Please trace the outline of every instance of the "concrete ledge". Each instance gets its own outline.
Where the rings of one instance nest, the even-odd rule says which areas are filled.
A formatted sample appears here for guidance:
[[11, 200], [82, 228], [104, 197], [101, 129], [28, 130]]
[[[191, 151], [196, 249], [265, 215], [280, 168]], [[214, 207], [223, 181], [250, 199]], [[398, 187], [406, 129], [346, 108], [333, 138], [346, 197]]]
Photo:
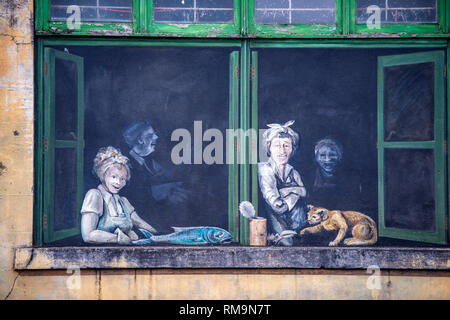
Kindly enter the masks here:
[[450, 270], [450, 248], [360, 248], [351, 247], [343, 248], [317, 247], [251, 247], [237, 246], [215, 247], [159, 247], [58, 247], [36, 248], [15, 248], [14, 269], [19, 270], [66, 269], [70, 266], [75, 266], [82, 269], [163, 268], [288, 268], [365, 269], [369, 266], [376, 265], [383, 269], [411, 269]]

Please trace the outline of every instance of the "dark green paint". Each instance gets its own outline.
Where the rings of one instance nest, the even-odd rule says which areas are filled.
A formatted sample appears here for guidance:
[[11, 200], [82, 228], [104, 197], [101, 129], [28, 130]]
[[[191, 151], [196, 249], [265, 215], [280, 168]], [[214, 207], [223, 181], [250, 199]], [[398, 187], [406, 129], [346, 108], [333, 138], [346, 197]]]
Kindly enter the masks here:
[[[450, 165], [450, 158], [448, 155], [448, 140], [450, 136], [450, 114], [449, 110], [450, 106], [450, 78], [448, 74], [449, 70], [448, 69], [450, 58], [450, 39], [448, 42], [447, 54], [446, 67], [445, 65], [446, 70], [447, 90], [447, 135], [445, 143], [445, 149], [447, 160], [447, 164], [445, 176], [447, 177], [447, 207], [446, 214], [447, 212], [445, 226], [447, 230], [447, 243], [450, 243], [450, 229], [449, 225], [450, 215], [450, 169], [449, 171]], [[449, 18], [450, 14], [446, 17]], [[450, 5], [448, 7], [450, 10]]]
[[[240, 80], [240, 128], [246, 133], [250, 127], [250, 98], [248, 93], [250, 81], [249, 77], [250, 73], [250, 50], [248, 42], [245, 39], [241, 51], [241, 57], [239, 73]], [[240, 202], [250, 200], [249, 185], [250, 172], [249, 157], [249, 140], [246, 134], [243, 133], [240, 137], [239, 149], [240, 159], [239, 171], [240, 177], [239, 191], [240, 193]], [[244, 245], [249, 245], [249, 220], [240, 214], [240, 243]]]
[[432, 24], [383, 24], [380, 29], [370, 29], [364, 24], [356, 24], [356, 0], [336, 0], [336, 23], [332, 25], [286, 24], [255, 24], [255, 0], [234, 0], [234, 22], [230, 24], [200, 23], [158, 23], [153, 21], [153, 1], [147, 0], [133, 0], [133, 21], [129, 23], [89, 22], [82, 22], [79, 30], [70, 30], [65, 22], [50, 21], [50, 0], [37, 0], [35, 4], [35, 23], [36, 33], [40, 35], [55, 35], [60, 34], [82, 36], [93, 36], [97, 35], [112, 36], [163, 37], [227, 38], [367, 38], [381, 38], [397, 37], [401, 38], [432, 37], [449, 37], [450, 24], [449, 17], [450, 0], [438, 0], [438, 23]]
[[258, 164], [257, 166], [259, 150], [258, 147], [259, 137], [258, 114], [258, 52], [254, 50], [251, 54], [251, 97], [251, 128], [256, 132], [257, 136], [257, 143], [250, 146], [251, 150], [250, 149], [251, 154], [250, 158], [252, 162], [251, 165], [251, 201], [255, 208], [256, 214], [258, 216], [258, 197], [259, 193], [258, 174]]
[[[230, 109], [233, 104], [233, 111], [230, 110], [230, 128], [232, 121], [235, 128], [240, 127], [245, 130], [250, 127], [257, 128], [257, 78], [253, 79], [250, 85], [253, 69], [257, 73], [257, 52], [250, 53], [250, 48], [399, 48], [403, 47], [426, 48], [449, 48], [449, 40], [428, 39], [424, 38], [416, 39], [319, 39], [289, 39], [279, 40], [263, 39], [250, 41], [234, 39], [165, 39], [135, 38], [125, 37], [113, 39], [106, 37], [79, 37], [75, 38], [68, 35], [64, 37], [39, 37], [37, 48], [37, 72], [36, 85], [37, 89], [36, 114], [38, 124], [36, 128], [35, 187], [35, 211], [34, 222], [35, 226], [34, 239], [36, 245], [42, 245], [43, 206], [49, 198], [41, 199], [43, 192], [42, 187], [46, 188], [49, 179], [44, 179], [43, 167], [48, 170], [49, 163], [44, 165], [39, 155], [43, 153], [42, 132], [43, 128], [48, 128], [48, 122], [43, 126], [39, 125], [43, 119], [43, 68], [42, 57], [44, 57], [43, 49], [44, 45], [76, 45], [91, 46], [106, 45], [121, 46], [125, 45], [142, 46], [195, 46], [199, 47], [212, 46], [223, 46], [242, 47], [241, 51], [239, 75], [242, 82], [239, 95], [241, 100], [240, 109], [236, 110], [239, 106], [239, 99], [235, 92], [233, 99], [230, 91]], [[241, 229], [238, 222], [241, 218], [237, 210], [238, 200], [251, 199], [257, 209], [257, 199], [258, 187], [256, 179], [256, 166], [249, 167], [248, 160], [248, 153], [243, 153], [243, 164], [230, 168], [235, 178], [229, 177], [229, 190], [235, 192], [233, 197], [229, 192], [229, 206], [228, 210], [230, 231], [234, 231], [235, 242], [239, 236], [242, 244], [248, 244], [248, 220], [241, 221]], [[246, 151], [249, 147], [248, 140], [244, 139], [237, 144]], [[239, 60], [239, 52], [231, 54], [230, 63], [230, 73], [232, 61]], [[239, 89], [239, 82], [232, 82], [230, 77], [230, 89], [233, 85], [233, 92]], [[441, 202], [440, 207], [445, 217], [445, 208], [442, 210], [442, 202], [445, 206], [445, 196]], [[421, 148], [431, 147], [418, 143], [416, 147]], [[439, 188], [443, 189], [445, 185], [441, 180]], [[440, 226], [445, 229], [445, 222]], [[413, 143], [406, 147], [414, 147]], [[450, 80], [447, 86], [450, 90]], [[444, 148], [443, 141], [440, 145]], [[387, 143], [384, 147], [390, 147]], [[145, 6], [141, 2], [141, 7]]]
[[[378, 192], [379, 202], [378, 206], [379, 214], [379, 235], [386, 237], [409, 240], [442, 244], [447, 243], [446, 238], [446, 228], [445, 224], [446, 214], [446, 206], [445, 199], [446, 195], [445, 182], [445, 152], [444, 148], [445, 130], [445, 104], [444, 59], [445, 61], [444, 50], [426, 52], [378, 57], [378, 136], [377, 140], [378, 156]], [[435, 232], [429, 232], [414, 230], [387, 227], [385, 223], [384, 156], [384, 150], [387, 148], [403, 148], [434, 149], [435, 183], [435, 201], [436, 227]], [[435, 129], [433, 141], [390, 142], [384, 142], [384, 68], [388, 66], [396, 66], [423, 63], [425, 62], [433, 62], [435, 79], [434, 88], [434, 100], [435, 104], [434, 115], [434, 127]]]
[[[238, 143], [237, 138], [227, 140], [227, 150], [233, 150], [233, 157], [231, 157], [231, 151], [226, 154], [231, 158], [227, 159], [228, 165], [228, 228], [233, 237], [233, 242], [239, 242], [239, 217], [238, 206], [239, 196], [238, 192], [239, 178], [238, 174], [239, 170], [237, 158], [238, 155], [236, 151]], [[239, 51], [235, 51], [230, 54], [230, 62], [229, 77], [230, 81], [229, 90], [229, 129], [236, 130], [239, 126], [239, 77], [238, 73], [239, 67]]]
[[153, 16], [153, 1], [148, 1], [145, 15], [147, 23], [145, 32], [152, 36], [163, 37], [204, 37], [208, 38], [237, 37], [241, 34], [241, 0], [234, 0], [234, 19], [233, 23], [180, 23], [176, 22], [172, 23], [159, 23], [154, 21]]
[[258, 39], [250, 42], [250, 47], [253, 48], [428, 48], [432, 47], [435, 48], [447, 48], [448, 44], [447, 40], [441, 39], [328, 39], [324, 40], [316, 39], [287, 39], [279, 40]]
[[450, 0], [438, 0], [438, 23], [416, 24], [381, 24], [380, 29], [369, 29], [366, 24], [356, 24], [356, 12], [357, 8], [356, 3], [357, 0], [349, 0], [349, 14], [348, 19], [351, 24], [350, 29], [350, 33], [360, 34], [369, 37], [383, 36], [386, 37], [392, 35], [400, 37], [434, 37], [445, 36], [446, 28], [446, 23], [447, 7]]
[[[45, 90], [44, 99], [44, 138], [47, 142], [48, 147], [44, 149], [44, 171], [43, 210], [42, 215], [45, 222], [43, 228], [44, 236], [44, 243], [50, 243], [65, 238], [76, 235], [80, 233], [80, 212], [83, 188], [83, 159], [84, 137], [84, 65], [83, 58], [75, 55], [49, 48], [44, 48], [44, 59], [48, 73], [44, 75], [44, 86]], [[54, 203], [55, 195], [54, 176], [55, 148], [72, 148], [77, 150], [77, 194], [75, 195], [77, 203], [77, 225], [72, 228], [61, 230], [54, 230]], [[55, 140], [55, 58], [63, 60], [69, 60], [77, 64], [77, 87], [78, 89], [77, 96], [78, 123], [77, 128], [77, 140]]]
[[300, 37], [332, 37], [342, 33], [342, 0], [336, 0], [336, 23], [332, 25], [322, 25], [300, 24], [255, 24], [255, 1], [249, 1], [247, 18], [249, 23], [248, 30], [249, 37], [277, 38]]
[[43, 76], [44, 54], [42, 41], [38, 41], [36, 51], [36, 72], [35, 76], [36, 90], [35, 94], [36, 98], [36, 103], [35, 114], [38, 125], [35, 126], [35, 145], [34, 168], [34, 184], [33, 188], [34, 194], [33, 227], [33, 243], [37, 246], [41, 246], [43, 241], [42, 237], [43, 235], [43, 201], [42, 197], [43, 179], [43, 128], [41, 124], [43, 120]]
[[51, 46], [66, 45], [93, 46], [155, 46], [198, 47], [239, 47], [242, 45], [242, 41], [233, 39], [210, 39], [206, 40], [198, 39], [176, 39], [170, 38], [156, 39], [144, 38], [140, 39], [132, 38], [127, 38], [113, 39], [106, 37], [95, 37], [97, 38], [81, 37], [74, 38], [68, 37], [42, 37], [41, 39], [44, 45], [53, 45]]

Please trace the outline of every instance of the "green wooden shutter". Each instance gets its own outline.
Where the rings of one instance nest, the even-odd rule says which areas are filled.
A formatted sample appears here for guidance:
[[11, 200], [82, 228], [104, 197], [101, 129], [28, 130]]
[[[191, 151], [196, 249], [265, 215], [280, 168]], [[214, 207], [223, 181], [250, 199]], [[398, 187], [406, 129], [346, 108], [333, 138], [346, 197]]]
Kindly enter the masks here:
[[378, 160], [379, 236], [401, 239], [442, 244], [446, 244], [445, 162], [445, 105], [444, 54], [443, 50], [417, 53], [378, 57]]
[[259, 153], [258, 145], [259, 141], [258, 111], [258, 51], [252, 51], [251, 54], [251, 129], [255, 130], [257, 137], [256, 141], [252, 140], [250, 144], [251, 173], [251, 201], [255, 208], [256, 214], [258, 216], [258, 199], [259, 193], [258, 170], [258, 165], [257, 165]]
[[84, 110], [84, 71], [83, 58], [66, 52], [45, 47], [44, 56], [44, 151], [44, 181], [43, 220], [44, 242], [48, 243], [76, 235], [80, 233], [80, 212], [83, 189], [83, 158], [84, 136], [83, 130]]
[[[228, 218], [229, 232], [232, 234], [234, 242], [239, 242], [239, 217], [238, 206], [239, 196], [238, 192], [239, 188], [239, 174], [238, 161], [237, 159], [238, 153], [236, 152], [238, 143], [237, 138], [227, 139], [228, 142], [226, 156], [231, 158], [227, 159], [228, 167]], [[230, 54], [229, 85], [229, 130], [237, 130], [239, 126], [239, 51], [234, 51]]]
[[[250, 102], [249, 89], [250, 79], [249, 75], [250, 71], [250, 50], [248, 41], [244, 41], [241, 49], [240, 72], [240, 77], [241, 81], [240, 85], [240, 116], [239, 121], [240, 127], [242, 133], [239, 138], [239, 154], [240, 158], [239, 171], [239, 177], [240, 181], [239, 186], [239, 192], [240, 202], [250, 200], [250, 180], [249, 149], [249, 140], [246, 134], [250, 126]], [[240, 218], [240, 244], [245, 245], [249, 245], [249, 219], [248, 219], [241, 215]]]

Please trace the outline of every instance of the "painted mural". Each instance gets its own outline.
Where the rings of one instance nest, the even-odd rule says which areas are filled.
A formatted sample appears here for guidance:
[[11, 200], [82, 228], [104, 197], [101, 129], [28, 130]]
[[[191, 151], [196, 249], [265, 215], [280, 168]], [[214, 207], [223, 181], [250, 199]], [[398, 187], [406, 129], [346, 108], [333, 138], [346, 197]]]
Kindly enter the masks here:
[[83, 240], [88, 243], [107, 243], [130, 244], [132, 240], [138, 240], [138, 236], [132, 229], [136, 227], [155, 233], [158, 232], [153, 227], [139, 217], [134, 208], [126, 198], [119, 195], [120, 190], [126, 185], [131, 176], [129, 161], [121, 152], [113, 147], [109, 146], [99, 150], [95, 159], [93, 169], [101, 184], [95, 189], [91, 189], [86, 193], [81, 210], [82, 217], [81, 222], [81, 229]]
[[175, 205], [183, 204], [191, 192], [182, 187], [182, 181], [174, 181], [173, 174], [152, 157], [157, 145], [158, 136], [151, 124], [150, 120], [136, 120], [127, 125], [122, 132], [124, 140], [129, 148], [130, 161], [133, 168], [135, 178], [133, 182], [140, 190], [133, 196], [141, 209], [144, 207], [146, 201], [150, 198], [154, 201], [159, 201], [166, 200]]
[[[83, 240], [87, 243], [116, 243], [122, 245], [151, 245], [160, 243], [184, 245], [229, 244], [233, 236], [223, 228], [207, 226], [193, 227], [172, 227], [174, 232], [160, 235], [156, 229], [141, 218], [127, 198], [118, 194], [131, 179], [132, 171], [138, 182], [132, 199], [144, 201], [167, 199], [176, 204], [181, 203], [188, 197], [189, 192], [181, 187], [181, 182], [173, 182], [161, 183], [156, 177], [166, 177], [170, 174], [154, 160], [147, 161], [145, 158], [155, 151], [158, 136], [148, 120], [139, 120], [131, 123], [123, 130], [122, 135], [130, 149], [129, 153], [135, 164], [119, 150], [111, 146], [100, 148], [95, 158], [92, 171], [99, 180], [100, 184], [86, 193], [81, 210], [81, 232]], [[307, 191], [300, 175], [288, 162], [297, 149], [300, 137], [290, 126], [294, 124], [296, 120], [291, 120], [283, 124], [271, 123], [263, 135], [263, 142], [269, 161], [258, 163], [258, 178], [260, 190], [265, 202], [265, 216], [262, 228], [265, 239], [258, 245], [273, 245], [292, 246], [296, 238], [302, 237], [306, 234], [327, 231], [337, 231], [337, 237], [327, 245], [336, 246], [342, 242], [346, 245], [365, 245], [377, 243], [377, 231], [375, 222], [369, 217], [359, 212], [331, 210], [307, 204]], [[336, 186], [331, 182], [335, 174], [337, 164], [342, 157], [342, 147], [335, 141], [329, 138], [324, 138], [317, 142], [314, 151], [317, 167], [313, 190]], [[240, 204], [239, 211], [252, 222], [259, 221], [252, 203], [245, 201]], [[353, 237], [343, 240], [350, 232]], [[253, 240], [252, 227], [249, 235]], [[141, 238], [136, 232], [138, 228]]]
[[[296, 122], [291, 120], [283, 124], [268, 124], [269, 129], [265, 131], [263, 138], [269, 160], [258, 164], [258, 170], [259, 186], [265, 202], [265, 211], [268, 218], [269, 236], [269, 242], [275, 245], [292, 246], [296, 237], [301, 237], [309, 233], [317, 233], [325, 231], [338, 231], [335, 239], [329, 242], [329, 246], [338, 246], [347, 235], [347, 233], [352, 234], [352, 238], [347, 238], [343, 243], [347, 245], [367, 245], [377, 243], [377, 230], [375, 222], [369, 217], [359, 212], [351, 211], [329, 210], [311, 205], [307, 205], [307, 191], [298, 172], [288, 162], [297, 148], [299, 140], [299, 135], [289, 127]], [[324, 138], [317, 142], [314, 149], [315, 161], [317, 166], [313, 189], [315, 191], [323, 189], [336, 187], [336, 183], [332, 183], [336, 173], [336, 167], [342, 156], [342, 148], [337, 142], [330, 138]], [[246, 212], [245, 208], [241, 213]]]
[[[55, 149], [55, 232], [70, 229], [72, 237], [65, 243], [89, 245], [107, 244], [144, 246], [177, 245], [326, 246], [403, 246], [437, 242], [427, 233], [438, 233], [442, 196], [437, 197], [436, 180], [442, 158], [432, 133], [437, 124], [434, 98], [433, 63], [386, 66], [384, 77], [378, 75], [383, 57], [399, 56], [418, 61], [425, 59], [419, 49], [288, 49], [258, 48], [258, 86], [251, 89], [251, 97], [257, 94], [257, 119], [251, 123], [256, 132], [257, 156], [249, 154], [247, 185], [243, 183], [240, 136], [236, 133], [241, 125], [230, 126], [239, 116], [239, 101], [234, 111], [230, 93], [233, 75], [230, 66], [237, 48], [117, 47], [101, 46], [97, 48], [53, 46], [52, 50], [84, 58], [83, 155], [78, 160], [72, 147], [79, 119], [72, 115], [77, 106], [73, 86], [66, 84], [77, 80], [69, 63], [55, 62], [55, 116], [65, 120], [54, 124], [59, 145]], [[409, 236], [409, 230], [421, 231], [420, 237]], [[386, 93], [384, 102], [377, 99], [380, 91]], [[76, 225], [75, 207], [82, 223]], [[249, 195], [245, 196], [241, 191], [248, 187]], [[393, 229], [389, 237], [384, 229]], [[364, 72], [347, 72], [353, 68]], [[230, 148], [230, 141], [239, 141]]]
[[[304, 228], [307, 222], [306, 215], [306, 190], [299, 172], [292, 167], [288, 162], [297, 148], [300, 136], [289, 127], [296, 121], [289, 121], [284, 124], [268, 124], [269, 129], [265, 131], [263, 138], [264, 140], [269, 160], [258, 164], [258, 177], [260, 189], [265, 202], [266, 214], [268, 221], [268, 232], [274, 234], [280, 234], [284, 231], [289, 230], [297, 231]], [[288, 237], [280, 241], [280, 244], [289, 246], [293, 244], [292, 239]]]
[[[172, 227], [174, 232], [170, 234], [158, 235], [158, 231], [139, 216], [134, 208], [126, 198], [118, 194], [124, 188], [131, 177], [130, 160], [114, 147], [109, 146], [99, 150], [94, 161], [93, 171], [101, 182], [96, 189], [91, 189], [86, 193], [81, 210], [82, 217], [81, 224], [81, 231], [83, 239], [86, 243], [116, 243], [122, 245], [146, 245], [158, 243], [189, 245], [214, 244], [222, 244], [231, 242], [232, 237], [226, 230], [215, 227]], [[133, 124], [124, 131], [124, 136], [130, 138], [130, 127], [135, 131], [136, 124], [149, 126], [134, 137], [135, 142], [133, 148], [130, 152], [136, 158], [149, 155], [154, 149], [154, 144], [156, 136], [147, 122], [138, 122]], [[140, 239], [133, 228], [137, 228], [144, 235], [144, 239]], [[152, 173], [148, 166], [143, 162], [146, 172]], [[164, 189], [166, 197], [172, 197], [167, 193], [170, 188]], [[161, 195], [161, 191], [156, 194]]]

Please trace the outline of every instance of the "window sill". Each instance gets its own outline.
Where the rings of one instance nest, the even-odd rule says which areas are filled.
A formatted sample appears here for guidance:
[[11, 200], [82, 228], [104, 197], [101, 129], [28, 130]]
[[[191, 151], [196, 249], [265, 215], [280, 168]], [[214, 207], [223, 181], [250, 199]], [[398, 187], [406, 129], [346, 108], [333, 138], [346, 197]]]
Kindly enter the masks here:
[[14, 270], [29, 270], [66, 269], [70, 266], [77, 266], [82, 269], [167, 268], [310, 268], [341, 269], [365, 269], [372, 265], [376, 265], [383, 269], [405, 269], [450, 270], [450, 248], [403, 248], [381, 247], [376, 248], [360, 247], [340, 247], [336, 248], [324, 247], [246, 247], [242, 246], [208, 247], [118, 247], [77, 247], [15, 248]]

